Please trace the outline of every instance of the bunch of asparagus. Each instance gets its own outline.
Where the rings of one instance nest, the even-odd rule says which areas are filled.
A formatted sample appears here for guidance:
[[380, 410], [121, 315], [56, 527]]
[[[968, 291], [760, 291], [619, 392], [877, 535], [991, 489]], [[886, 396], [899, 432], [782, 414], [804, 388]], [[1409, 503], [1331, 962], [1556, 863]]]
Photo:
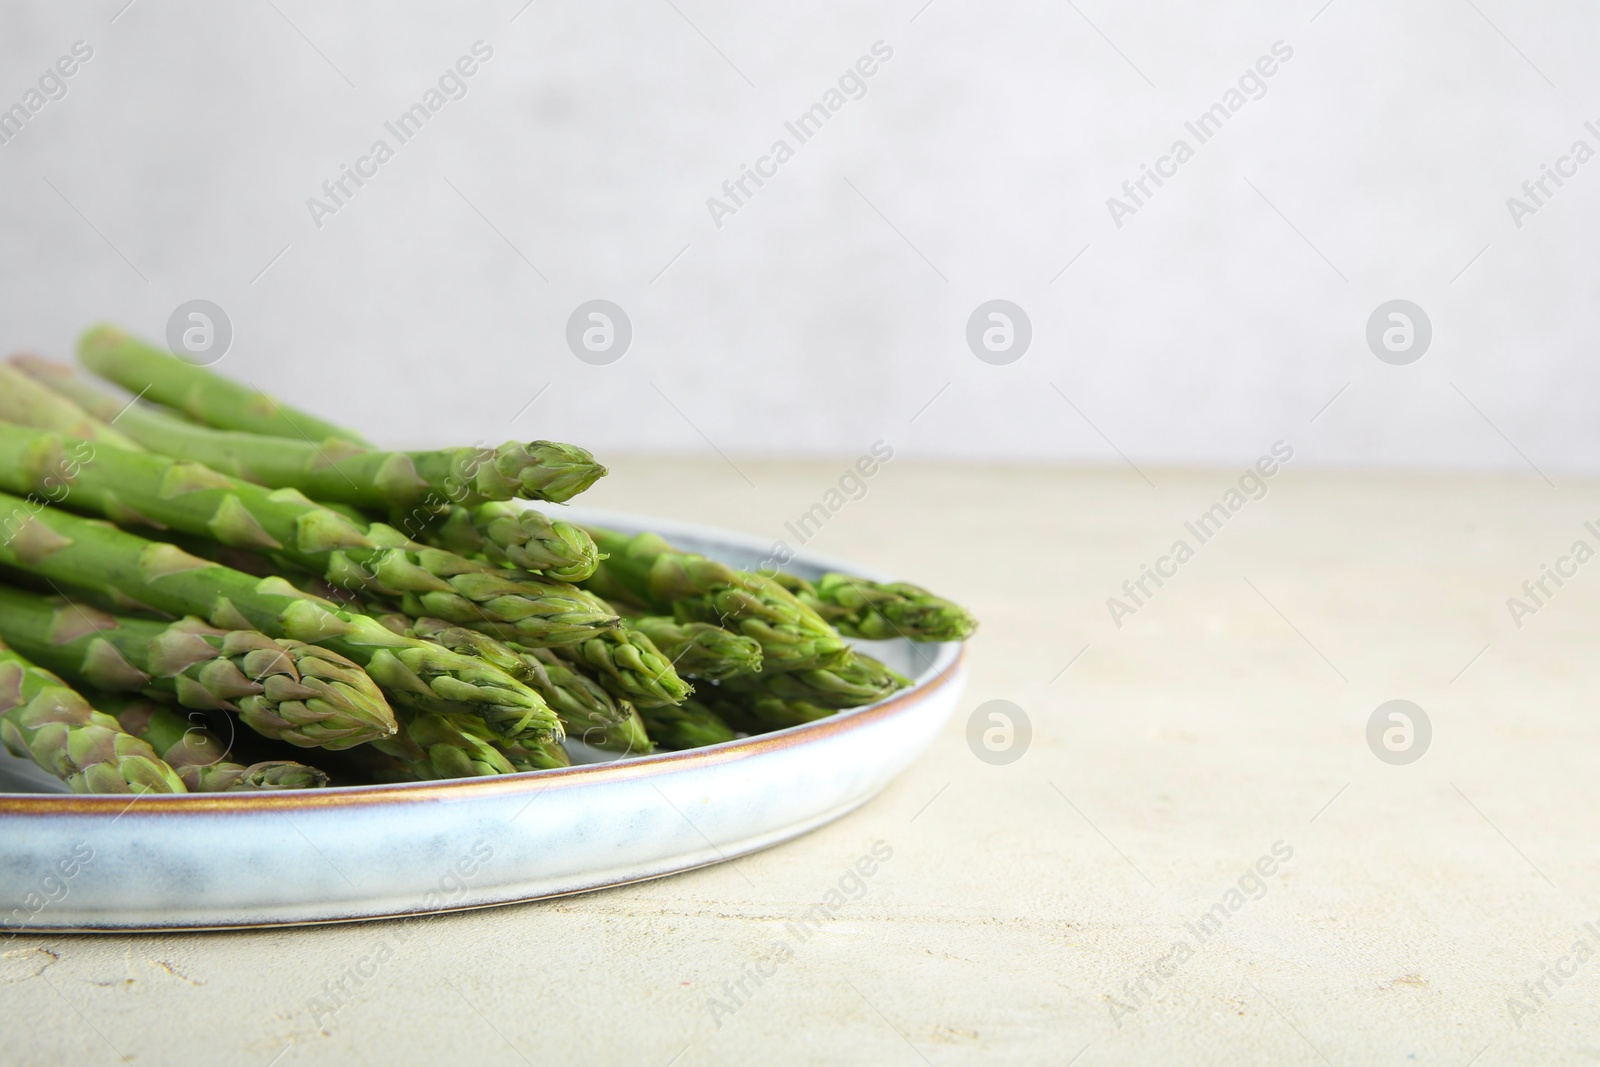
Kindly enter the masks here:
[[80, 340], [79, 360], [121, 394], [63, 365], [24, 355], [0, 365], [0, 741], [81, 792], [215, 792], [468, 777], [568, 766], [574, 743], [623, 756], [702, 746], [814, 720], [885, 698], [910, 682], [846, 639], [963, 640], [976, 626], [965, 610], [918, 587], [826, 574], [819, 580], [740, 570], [676, 548], [658, 536], [577, 527], [511, 501], [567, 502], [607, 472], [585, 449], [547, 441], [415, 452], [381, 451], [357, 435], [155, 348], [113, 327], [95, 327]]

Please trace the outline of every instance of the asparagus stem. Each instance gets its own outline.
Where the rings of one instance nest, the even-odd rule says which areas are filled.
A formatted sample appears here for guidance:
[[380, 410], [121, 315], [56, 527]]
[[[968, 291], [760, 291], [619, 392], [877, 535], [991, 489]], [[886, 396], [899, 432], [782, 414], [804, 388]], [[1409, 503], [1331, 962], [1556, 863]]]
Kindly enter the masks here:
[[978, 623], [964, 608], [911, 583], [883, 583], [827, 572], [815, 584], [793, 575], [779, 573], [772, 577], [846, 636], [868, 639], [906, 638], [915, 641], [960, 641], [970, 637]]
[[[135, 442], [87, 412], [79, 405], [43, 385], [14, 366], [0, 364], [0, 419], [22, 425], [65, 433], [77, 438], [97, 441], [133, 450], [140, 448]], [[28, 357], [13, 357], [14, 361]]]
[[157, 454], [102, 447], [0, 422], [0, 488], [19, 493], [48, 493], [73, 510], [98, 513], [124, 526], [142, 525], [212, 539], [227, 546], [269, 553], [278, 563], [311, 571], [340, 586], [393, 597], [415, 597], [421, 611], [453, 621], [493, 623], [530, 646], [582, 639], [617, 624], [615, 615], [576, 588], [412, 542], [384, 524], [358, 525], [339, 513], [311, 502], [296, 490], [272, 490]]
[[607, 472], [588, 452], [574, 446], [545, 441], [509, 442], [494, 449], [471, 447], [415, 452], [382, 452], [338, 439], [310, 442], [195, 426], [136, 404], [127, 406], [64, 369], [27, 359], [18, 366], [93, 413], [121, 412], [118, 427], [146, 449], [202, 463], [211, 468], [271, 487], [297, 489], [311, 497], [373, 510], [437, 512], [453, 504], [464, 506], [519, 497], [562, 502], [578, 494]]
[[489, 502], [472, 508], [452, 507], [441, 515], [427, 517], [404, 531], [419, 541], [498, 565], [536, 572], [561, 581], [577, 582], [591, 577], [600, 558], [593, 540], [582, 530], [568, 522], [554, 521], [537, 511], [504, 502]]
[[784, 671], [824, 667], [849, 661], [851, 648], [828, 623], [771, 579], [752, 572], [740, 571], [696, 554], [679, 552], [657, 535], [645, 533], [632, 537], [599, 528], [588, 528], [598, 548], [608, 556], [582, 586], [610, 600], [634, 604], [654, 613], [670, 613], [680, 622], [706, 622], [755, 640], [761, 645], [763, 670]]
[[295, 761], [273, 760], [246, 765], [228, 759], [232, 747], [204, 724], [198, 711], [180, 713], [146, 698], [96, 693], [93, 698], [98, 707], [113, 714], [124, 729], [148, 742], [176, 771], [190, 792], [235, 792], [328, 787], [329, 777], [319, 769]]
[[678, 672], [687, 677], [717, 680], [759, 672], [762, 664], [762, 646], [755, 640], [707, 623], [697, 622], [680, 623], [666, 616], [640, 616], [627, 620], [627, 625], [648, 637], [671, 662]]
[[528, 742], [501, 742], [498, 747], [517, 771], [521, 772], [560, 768], [571, 766], [571, 758], [561, 745], [550, 741]]
[[570, 736], [598, 749], [626, 754], [649, 754], [653, 747], [640, 713], [631, 700], [611, 694], [602, 684], [573, 665], [563, 662], [555, 649], [536, 649], [523, 652], [527, 673], [522, 676], [527, 683], [541, 693], [557, 712]]
[[509, 571], [497, 573], [471, 572], [451, 577], [447, 587], [425, 592], [403, 591], [399, 603], [408, 614], [440, 617], [528, 647], [543, 647], [569, 644], [597, 637], [619, 625], [621, 620], [607, 607], [575, 587]]
[[680, 750], [701, 747], [735, 739], [737, 735], [727, 721], [700, 701], [688, 698], [682, 704], [648, 707], [639, 710], [650, 737], [658, 747], [668, 750]]
[[394, 737], [354, 750], [370, 772], [385, 780], [433, 780], [485, 776], [569, 766], [571, 761], [559, 744], [551, 740], [508, 741], [487, 730], [481, 720], [471, 716], [419, 712], [405, 714], [402, 731]]
[[753, 734], [799, 725], [832, 716], [840, 709], [873, 703], [910, 684], [909, 680], [868, 655], [859, 654], [848, 663], [831, 668], [730, 678], [703, 694], [706, 705], [733, 727]]
[[30, 662], [0, 642], [0, 742], [15, 756], [30, 759], [39, 767], [62, 780], [76, 793], [185, 793], [187, 788], [173, 769], [147, 743], [124, 730], [114, 718], [97, 711], [58, 678]]
[[327, 648], [357, 663], [394, 701], [424, 710], [459, 711], [470, 708], [503, 736], [516, 737], [561, 730], [555, 714], [534, 691], [500, 670], [430, 643], [392, 633], [376, 621], [299, 590], [280, 577], [258, 578], [201, 559], [170, 544], [147, 541], [124, 531], [49, 507], [34, 513], [16, 498], [0, 493], [0, 515], [25, 515], [9, 535], [0, 529], [0, 563], [62, 582], [121, 596], [174, 616], [196, 615], [223, 629], [250, 629]]
[[837, 709], [799, 700], [792, 700], [768, 694], [719, 694], [708, 696], [708, 705], [733, 728], [754, 734], [800, 725], [829, 717], [837, 713]]
[[467, 627], [458, 626], [444, 620], [426, 616], [417, 617], [371, 601], [357, 608], [368, 614], [394, 632], [437, 644], [458, 654], [479, 658], [519, 680], [526, 681], [527, 667], [524, 654], [485, 634]]
[[495, 735], [486, 729], [481, 721], [473, 717], [426, 712], [409, 712], [404, 715], [404, 728], [393, 737], [376, 742], [370, 747], [399, 761], [403, 766], [405, 775], [414, 780], [435, 780], [515, 773], [516, 767], [493, 743]]
[[772, 697], [791, 702], [800, 702], [825, 708], [848, 708], [874, 703], [911, 684], [910, 680], [869, 656], [859, 653], [848, 663], [830, 668], [756, 676], [730, 678], [721, 684], [722, 691], [753, 697]]
[[197, 421], [218, 428], [299, 440], [341, 439], [360, 446], [368, 444], [355, 432], [290, 407], [269, 396], [150, 345], [111, 325], [99, 325], [88, 330], [79, 341], [78, 357], [91, 371], [155, 402], [180, 410]]
[[357, 665], [330, 650], [292, 640], [276, 641], [260, 633], [216, 628], [193, 616], [171, 623], [115, 616], [99, 609], [0, 586], [0, 637], [31, 659], [63, 675], [111, 692], [163, 692], [187, 708], [233, 711], [258, 734], [302, 747], [344, 748], [388, 735], [393, 729], [393, 717], [380, 691]]
[[432, 641], [461, 654], [480, 657], [522, 681], [541, 695], [557, 714], [567, 735], [601, 750], [645, 754], [652, 748], [636, 708], [627, 700], [611, 696], [604, 687], [563, 660], [551, 649], [513, 648], [485, 634], [430, 617], [412, 617], [402, 612], [387, 612], [379, 605], [368, 605], [366, 611], [395, 632]]
[[601, 685], [614, 696], [630, 701], [639, 708], [682, 703], [694, 689], [676, 673], [671, 663], [642, 632], [625, 628], [604, 633], [584, 641], [551, 650], [556, 656], [594, 671]]

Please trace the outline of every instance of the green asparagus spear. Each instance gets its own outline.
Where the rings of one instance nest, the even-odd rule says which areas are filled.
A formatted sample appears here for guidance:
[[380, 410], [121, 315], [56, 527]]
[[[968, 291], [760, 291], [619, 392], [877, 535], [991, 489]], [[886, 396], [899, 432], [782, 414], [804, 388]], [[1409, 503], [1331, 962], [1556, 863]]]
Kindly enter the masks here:
[[838, 710], [801, 700], [792, 700], [768, 694], [749, 694], [719, 693], [708, 695], [708, 705], [732, 727], [753, 734], [757, 734], [799, 725], [830, 717]]
[[425, 712], [403, 714], [404, 728], [393, 737], [376, 742], [369, 747], [400, 762], [401, 768], [390, 780], [438, 780], [515, 773], [517, 769], [493, 742], [496, 736], [485, 728], [481, 721], [473, 717]]
[[523, 652], [526, 673], [519, 676], [544, 697], [561, 718], [569, 736], [600, 750], [643, 755], [652, 751], [652, 745], [639, 711], [630, 700], [610, 694], [602, 684], [561, 659], [557, 651], [550, 649], [534, 649]]
[[540, 694], [558, 715], [567, 734], [601, 750], [645, 754], [652, 748], [636, 708], [627, 700], [614, 697], [596, 681], [566, 663], [551, 649], [515, 649], [475, 630], [427, 617], [414, 618], [400, 612], [389, 612], [378, 604], [363, 606], [367, 613], [395, 632], [431, 641], [464, 655], [477, 656], [512, 675]]
[[[413, 617], [391, 606], [332, 586], [322, 579], [306, 575], [295, 582], [297, 588], [365, 614], [398, 635], [432, 642], [459, 654], [479, 658], [529, 686], [548, 702], [556, 713], [564, 730], [595, 748], [627, 754], [647, 754], [652, 748], [637, 711], [628, 701], [614, 698], [593, 680], [563, 662], [551, 650], [509, 646], [481, 632], [427, 616]], [[495, 743], [521, 771], [568, 764], [565, 752], [552, 742], [532, 744], [499, 740]]]
[[775, 697], [783, 701], [799, 702], [826, 708], [848, 708], [874, 703], [911, 684], [910, 680], [869, 656], [859, 653], [849, 663], [829, 668], [756, 676], [734, 677], [722, 683], [721, 690], [753, 697]]
[[582, 530], [567, 522], [553, 521], [536, 511], [504, 502], [490, 502], [471, 508], [453, 507], [439, 516], [427, 516], [404, 531], [417, 540], [470, 557], [513, 568], [542, 573], [549, 577], [572, 583], [591, 577], [600, 557], [592, 539]]
[[526, 681], [527, 668], [524, 654], [485, 634], [467, 627], [458, 626], [441, 619], [425, 616], [415, 617], [374, 601], [368, 601], [353, 608], [369, 615], [393, 632], [437, 644], [459, 654], [479, 658], [519, 680]]
[[752, 572], [738, 570], [696, 554], [679, 552], [658, 535], [643, 533], [633, 537], [598, 528], [587, 529], [606, 559], [582, 586], [610, 600], [634, 604], [654, 613], [670, 613], [681, 622], [697, 621], [713, 624], [757, 641], [761, 645], [763, 670], [782, 671], [824, 667], [849, 661], [851, 648], [822, 618], [771, 579]]
[[387, 761], [367, 760], [366, 770], [385, 780], [434, 780], [497, 775], [570, 766], [570, 758], [558, 743], [548, 740], [509, 741], [486, 730], [481, 720], [468, 716], [427, 713], [406, 714], [402, 734], [364, 747], [388, 757]]
[[627, 620], [627, 625], [648, 637], [671, 662], [678, 672], [687, 677], [717, 680], [759, 672], [762, 664], [762, 647], [757, 641], [707, 623], [695, 622], [680, 623], [666, 616], [640, 616]]
[[561, 745], [548, 741], [527, 743], [521, 742], [498, 742], [500, 749], [518, 772], [561, 768], [571, 766], [571, 758]]
[[846, 636], [875, 640], [901, 637], [916, 641], [958, 641], [967, 639], [977, 628], [977, 622], [966, 610], [911, 583], [882, 583], [835, 573], [826, 573], [815, 584], [790, 574], [778, 573], [772, 577]]
[[849, 662], [832, 668], [729, 678], [704, 694], [705, 703], [733, 727], [753, 733], [785, 728], [829, 717], [841, 709], [874, 703], [911, 684], [909, 680], [872, 657], [859, 653]]
[[217, 428], [306, 441], [341, 439], [363, 447], [368, 444], [355, 432], [290, 407], [265, 394], [150, 345], [111, 325], [99, 325], [88, 330], [79, 341], [78, 356], [88, 369], [136, 394], [181, 411], [196, 421]]
[[680, 703], [694, 691], [676, 672], [671, 663], [643, 633], [625, 628], [604, 633], [584, 641], [551, 650], [559, 657], [592, 670], [603, 687], [615, 696], [630, 701], [639, 708]]
[[95, 694], [94, 701], [101, 709], [112, 713], [125, 730], [147, 741], [174, 768], [190, 792], [241, 792], [325, 787], [330, 784], [328, 776], [316, 768], [289, 760], [270, 760], [247, 765], [229, 760], [231, 746], [205, 725], [199, 712], [179, 713], [166, 706], [141, 697], [131, 698], [114, 694]]
[[452, 653], [438, 645], [394, 634], [376, 621], [299, 590], [280, 577], [258, 578], [200, 559], [170, 544], [148, 541], [103, 523], [83, 519], [52, 507], [37, 511], [15, 497], [0, 493], [0, 563], [54, 580], [124, 597], [174, 616], [196, 615], [221, 628], [257, 630], [268, 635], [320, 645], [355, 661], [394, 701], [421, 709], [447, 712], [469, 710], [485, 718], [498, 735], [515, 737], [560, 731], [558, 719], [540, 697], [528, 687], [479, 660]]
[[172, 623], [115, 616], [96, 608], [0, 586], [0, 637], [34, 661], [62, 675], [111, 692], [163, 693], [188, 708], [233, 711], [258, 734], [302, 747], [344, 748], [388, 735], [394, 728], [392, 714], [377, 687], [353, 662], [327, 649], [294, 641], [276, 641], [258, 632], [219, 629], [191, 616]]
[[423, 592], [404, 591], [398, 601], [408, 614], [439, 617], [527, 647], [544, 647], [568, 644], [600, 637], [620, 624], [620, 619], [605, 606], [575, 587], [505, 570], [499, 574], [484, 572], [463, 573], [450, 579], [448, 588]]
[[224, 545], [268, 553], [280, 564], [312, 571], [341, 586], [393, 597], [414, 597], [421, 611], [457, 622], [491, 622], [530, 646], [579, 640], [617, 624], [615, 615], [576, 588], [411, 542], [387, 524], [360, 525], [290, 489], [272, 490], [150, 452], [131, 452], [0, 422], [0, 488], [17, 493], [48, 494], [64, 507], [101, 514], [124, 526], [144, 525], [213, 539]]
[[30, 759], [40, 768], [63, 780], [76, 793], [186, 793], [183, 781], [146, 742], [125, 731], [113, 717], [98, 712], [57, 677], [33, 665], [0, 642], [0, 741], [13, 756]]
[[64, 433], [80, 439], [94, 440], [134, 450], [140, 448], [136, 443], [107, 424], [92, 416], [79, 405], [50, 389], [13, 366], [0, 364], [0, 419], [17, 424]]
[[148, 449], [202, 463], [213, 469], [276, 488], [295, 488], [314, 498], [373, 510], [437, 512], [453, 504], [466, 506], [520, 497], [562, 502], [583, 491], [606, 472], [589, 453], [574, 446], [545, 441], [509, 442], [494, 449], [470, 447], [420, 452], [382, 452], [333, 438], [317, 443], [199, 427], [135, 404], [128, 407], [65, 369], [33, 359], [13, 360], [14, 364], [94, 414], [120, 410], [119, 429]]
[[650, 738], [661, 748], [667, 750], [680, 750], [701, 747], [735, 739], [737, 735], [725, 720], [700, 701], [689, 699], [680, 704], [650, 707], [639, 709]]

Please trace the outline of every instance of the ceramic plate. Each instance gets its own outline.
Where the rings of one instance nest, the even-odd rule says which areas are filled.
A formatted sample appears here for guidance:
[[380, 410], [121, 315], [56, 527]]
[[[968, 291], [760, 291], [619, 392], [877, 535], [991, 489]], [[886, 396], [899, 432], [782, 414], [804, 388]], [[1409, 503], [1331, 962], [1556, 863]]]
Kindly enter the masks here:
[[[0, 923], [12, 930], [95, 931], [309, 924], [401, 916], [519, 902], [634, 882], [712, 864], [784, 841], [837, 818], [870, 799], [927, 747], [956, 707], [965, 676], [960, 644], [859, 643], [915, 681], [915, 686], [885, 701], [817, 722], [706, 748], [490, 778], [297, 791], [128, 798], [63, 794], [58, 783], [0, 752], [0, 842]], [[625, 531], [656, 530], [682, 546], [739, 567], [756, 566], [767, 554], [768, 544], [748, 536], [685, 524], [578, 508], [562, 508], [560, 517]], [[830, 569], [883, 579], [872, 570], [802, 552], [787, 568], [810, 578]], [[575, 760], [611, 759], [605, 754], [577, 749]]]

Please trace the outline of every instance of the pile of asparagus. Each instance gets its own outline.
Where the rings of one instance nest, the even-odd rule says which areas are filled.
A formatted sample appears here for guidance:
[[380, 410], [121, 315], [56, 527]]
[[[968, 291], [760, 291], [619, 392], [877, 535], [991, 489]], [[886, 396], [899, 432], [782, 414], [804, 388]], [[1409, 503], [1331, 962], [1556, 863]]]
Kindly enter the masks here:
[[579, 527], [509, 501], [567, 502], [607, 472], [585, 449], [549, 441], [396, 453], [104, 325], [82, 337], [78, 357], [108, 388], [64, 365], [22, 355], [0, 365], [0, 742], [81, 792], [216, 792], [471, 777], [568, 766], [571, 742], [623, 756], [703, 746], [818, 719], [883, 698], [910, 683], [845, 639], [963, 640], [976, 626], [965, 610], [918, 587], [829, 574], [818, 580], [742, 570], [675, 548], [659, 536]]

